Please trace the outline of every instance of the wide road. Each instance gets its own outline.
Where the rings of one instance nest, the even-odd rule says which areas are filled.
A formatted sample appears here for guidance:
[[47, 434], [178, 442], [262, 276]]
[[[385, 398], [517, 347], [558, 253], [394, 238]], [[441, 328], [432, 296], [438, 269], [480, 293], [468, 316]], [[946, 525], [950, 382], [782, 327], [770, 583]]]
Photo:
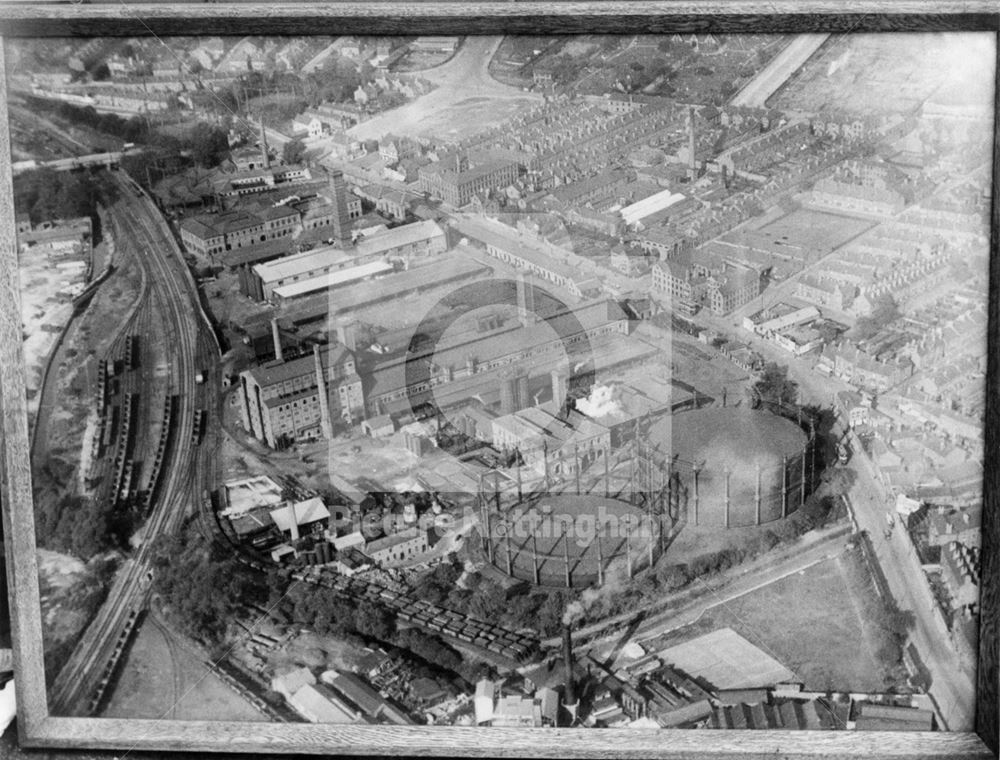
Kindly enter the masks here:
[[[121, 570], [107, 598], [60, 673], [50, 693], [50, 710], [57, 715], [89, 715], [108, 680], [108, 674], [124, 650], [124, 638], [137, 614], [148, 602], [152, 546], [160, 535], [174, 533], [200, 492], [198, 477], [208, 471], [205, 451], [200, 455], [190, 433], [196, 408], [216, 408], [211, 395], [217, 387], [218, 350], [210, 327], [198, 308], [196, 287], [177, 246], [155, 206], [120, 175], [111, 174], [120, 198], [109, 210], [127, 236], [131, 248], [148, 271], [152, 297], [156, 299], [169, 341], [167, 345], [173, 385], [169, 391], [177, 396], [174, 438], [164, 461], [159, 494], [150, 511], [142, 545]], [[195, 381], [196, 373], [212, 369], [209, 381], [200, 387]]]
[[819, 48], [829, 38], [830, 34], [804, 34], [798, 36], [773, 59], [731, 99], [730, 104], [735, 106], [764, 107], [767, 101]]

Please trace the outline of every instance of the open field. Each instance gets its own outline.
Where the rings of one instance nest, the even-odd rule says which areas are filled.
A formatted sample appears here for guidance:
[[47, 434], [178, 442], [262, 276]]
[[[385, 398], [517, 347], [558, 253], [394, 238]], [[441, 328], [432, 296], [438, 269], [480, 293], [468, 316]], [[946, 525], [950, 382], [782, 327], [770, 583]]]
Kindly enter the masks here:
[[501, 37], [469, 37], [458, 53], [443, 65], [422, 71], [421, 76], [436, 84], [436, 89], [400, 107], [386, 111], [352, 128], [349, 132], [358, 139], [377, 138], [388, 133], [412, 136], [435, 136], [442, 139], [461, 139], [484, 129], [492, 127], [540, 101], [540, 96], [501, 84], [489, 76], [488, 65], [501, 41]]
[[858, 561], [851, 549], [833, 559], [824, 560], [807, 569], [709, 609], [697, 622], [672, 631], [645, 645], [648, 650], [661, 650], [707, 632], [729, 627], [793, 671], [807, 689], [818, 690], [885, 691], [888, 668], [877, 656], [881, 634], [862, 612], [875, 596], [872, 582], [863, 584], [849, 579], [859, 577], [849, 569], [849, 563]]
[[872, 222], [813, 210], [800, 209], [779, 218], [759, 230], [763, 234], [769, 236], [778, 244], [803, 247], [814, 250], [832, 250], [840, 246], [874, 226]]
[[978, 36], [927, 33], [920, 35], [917, 43], [914, 35], [891, 36], [871, 34], [836, 35], [820, 49], [771, 100], [770, 105], [782, 110], [815, 111], [833, 107], [852, 113], [887, 114], [903, 114], [918, 109], [925, 101], [940, 98], [966, 103], [980, 103], [987, 110], [991, 101], [992, 76], [983, 74], [982, 62], [992, 57], [993, 40], [987, 35]]

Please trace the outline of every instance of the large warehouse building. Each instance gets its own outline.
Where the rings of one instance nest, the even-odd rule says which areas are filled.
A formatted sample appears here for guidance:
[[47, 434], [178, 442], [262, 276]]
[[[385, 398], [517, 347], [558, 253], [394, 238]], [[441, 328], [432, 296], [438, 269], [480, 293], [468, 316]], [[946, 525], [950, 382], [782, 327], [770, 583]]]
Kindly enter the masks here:
[[[431, 403], [443, 409], [464, 405], [475, 397], [490, 406], [500, 403], [504, 415], [533, 404], [531, 398], [551, 388], [551, 370], [564, 370], [568, 357], [577, 365], [586, 365], [596, 379], [611, 370], [648, 360], [659, 350], [641, 340], [629, 338], [629, 320], [619, 305], [609, 299], [599, 299], [570, 308], [563, 306], [542, 322], [509, 320], [470, 335], [456, 335], [410, 353], [401, 353], [381, 361], [373, 368], [365, 396], [368, 416], [403, 413], [424, 403]], [[504, 398], [513, 380], [519, 403]]]
[[[391, 271], [393, 260], [404, 268], [414, 258], [442, 253], [448, 248], [443, 230], [434, 221], [422, 221], [371, 234], [360, 239], [353, 245], [343, 242], [254, 266], [250, 297], [259, 300], [274, 301], [276, 292], [284, 300], [307, 295], [328, 286], [335, 286]], [[336, 273], [356, 268], [355, 276], [330, 277]], [[377, 262], [390, 265], [378, 268], [356, 269]]]

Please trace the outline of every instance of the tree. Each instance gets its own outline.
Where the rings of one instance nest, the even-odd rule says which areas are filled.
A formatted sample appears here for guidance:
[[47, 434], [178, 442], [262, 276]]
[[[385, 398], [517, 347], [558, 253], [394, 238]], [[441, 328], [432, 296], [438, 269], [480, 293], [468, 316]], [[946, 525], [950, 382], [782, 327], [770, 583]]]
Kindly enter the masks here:
[[791, 405], [796, 403], [798, 395], [798, 387], [796, 382], [788, 377], [788, 367], [770, 361], [765, 366], [760, 377], [754, 386], [754, 390], [763, 403]]
[[203, 166], [210, 167], [217, 165], [222, 158], [228, 151], [228, 138], [224, 131], [217, 127], [206, 122], [198, 122], [192, 130], [188, 140], [193, 159]]
[[538, 626], [544, 634], [551, 635], [558, 633], [562, 626], [562, 620], [567, 600], [563, 591], [556, 591], [549, 594], [538, 608], [537, 619]]
[[871, 316], [859, 318], [854, 329], [855, 336], [860, 340], [867, 340], [898, 319], [901, 315], [896, 300], [888, 293], [884, 293], [875, 300]]
[[229, 549], [215, 543], [207, 543], [193, 525], [189, 523], [181, 536], [162, 536], [153, 547], [154, 587], [166, 603], [181, 628], [199, 640], [209, 644], [220, 643], [229, 622], [242, 605], [264, 603], [268, 593], [266, 580], [235, 559]]
[[506, 595], [503, 588], [496, 582], [488, 579], [482, 581], [476, 589], [469, 603], [468, 611], [470, 615], [487, 621], [494, 620], [504, 609], [506, 605]]
[[305, 147], [304, 143], [301, 139], [297, 138], [288, 142], [283, 146], [282, 153], [282, 159], [285, 164], [297, 164], [301, 162], [305, 153]]
[[358, 606], [354, 616], [356, 628], [359, 633], [383, 640], [389, 640], [394, 630], [394, 619], [384, 607], [368, 600], [364, 600]]

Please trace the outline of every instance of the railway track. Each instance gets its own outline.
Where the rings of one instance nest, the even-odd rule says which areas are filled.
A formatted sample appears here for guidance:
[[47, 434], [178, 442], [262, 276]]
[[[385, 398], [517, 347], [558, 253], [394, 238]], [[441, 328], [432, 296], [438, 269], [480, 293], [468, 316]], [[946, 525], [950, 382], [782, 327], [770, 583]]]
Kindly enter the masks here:
[[[212, 394], [218, 396], [218, 344], [200, 308], [194, 282], [160, 214], [130, 178], [120, 173], [107, 175], [119, 194], [119, 201], [109, 210], [121, 240], [128, 240], [151, 285], [133, 327], [148, 328], [151, 319], [159, 317], [169, 354], [170, 376], [167, 393], [175, 398], [172, 414], [179, 435], [174, 435], [172, 444], [164, 454], [156, 497], [151, 501], [142, 544], [125, 563], [102, 606], [57, 677], [49, 695], [51, 713], [58, 715], [91, 715], [98, 706], [124, 647], [117, 645], [148, 602], [150, 590], [152, 547], [159, 536], [175, 533], [196, 498], [198, 482], [215, 474], [214, 453], [193, 443], [191, 433], [196, 409], [211, 406]], [[143, 373], [154, 370], [147, 360], [131, 382], [141, 384], [151, 378]], [[194, 381], [198, 371], [209, 373], [203, 386]]]
[[515, 666], [529, 659], [541, 649], [537, 637], [510, 630], [491, 622], [474, 618], [423, 600], [416, 600], [405, 594], [376, 582], [341, 575], [319, 574], [307, 571], [292, 572], [293, 579], [329, 589], [358, 602], [367, 600], [385, 607], [401, 622], [421, 629], [467, 647], [477, 648], [505, 659]]

